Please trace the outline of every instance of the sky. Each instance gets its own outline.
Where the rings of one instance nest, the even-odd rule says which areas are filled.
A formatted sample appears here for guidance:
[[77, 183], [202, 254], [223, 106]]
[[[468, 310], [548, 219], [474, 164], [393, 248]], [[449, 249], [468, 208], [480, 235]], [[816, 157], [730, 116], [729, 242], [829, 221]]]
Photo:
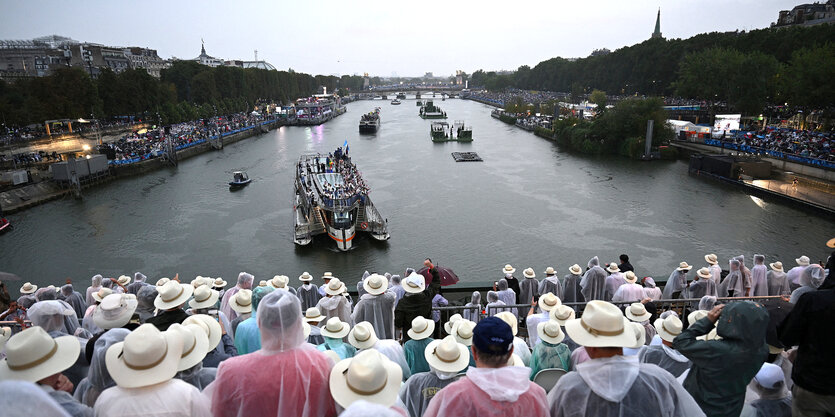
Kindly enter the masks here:
[[776, 20], [779, 10], [790, 9], [803, 1], [751, 0], [615, 0], [498, 2], [492, 0], [352, 1], [348, 0], [256, 1], [129, 1], [0, 0], [0, 39], [26, 39], [53, 34], [111, 46], [138, 46], [156, 49], [162, 58], [190, 59], [199, 55], [202, 38], [208, 54], [219, 58], [252, 60], [257, 48], [259, 60], [265, 60], [278, 68], [317, 74], [368, 74], [383, 76], [421, 76], [426, 72], [447, 76], [460, 69], [470, 74], [476, 70], [511, 70], [555, 57], [584, 57], [597, 48], [615, 49], [645, 41], [653, 32], [657, 10], [661, 7], [661, 30], [665, 38], [685, 38], [702, 33], [766, 28]]

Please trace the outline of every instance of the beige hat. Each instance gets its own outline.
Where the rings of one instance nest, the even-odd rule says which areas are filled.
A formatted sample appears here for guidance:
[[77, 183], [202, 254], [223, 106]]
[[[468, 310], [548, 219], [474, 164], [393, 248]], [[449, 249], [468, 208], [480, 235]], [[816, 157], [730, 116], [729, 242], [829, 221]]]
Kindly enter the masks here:
[[208, 340], [207, 353], [215, 349], [221, 341], [222, 335], [222, 329], [220, 324], [217, 319], [205, 314], [194, 314], [185, 319], [182, 324], [185, 325], [199, 325], [208, 336]]
[[[330, 272], [324, 272], [322, 278], [324, 280], [328, 280], [333, 278], [337, 278]], [[303, 273], [302, 275], [304, 275]]]
[[800, 266], [809, 266], [810, 262], [810, 261], [809, 257], [804, 255], [799, 258], [796, 259], [796, 263]]
[[513, 353], [509, 359], [507, 366], [516, 367], [525, 367], [525, 365], [523, 361], [520, 356], [515, 353]]
[[341, 321], [338, 317], [332, 317], [327, 321], [325, 326], [321, 328], [321, 335], [324, 336], [337, 339], [340, 339], [344, 337], [349, 333], [351, 328], [349, 324]]
[[628, 271], [624, 273], [624, 278], [627, 283], [631, 283], [633, 284], [637, 282], [637, 277], [633, 271]]
[[429, 343], [424, 351], [424, 356], [427, 362], [431, 367], [440, 371], [450, 373], [459, 372], [467, 368], [469, 364], [469, 349], [463, 344], [457, 342], [454, 336], [448, 336], [441, 340], [435, 340]]
[[317, 307], [310, 307], [305, 311], [305, 315], [303, 321], [308, 323], [313, 322], [320, 322], [326, 318], [326, 316], [322, 315], [320, 311]]
[[189, 302], [189, 306], [193, 309], [198, 309], [209, 308], [215, 305], [219, 297], [219, 292], [215, 290], [211, 289], [211, 287], [207, 285], [202, 285], [193, 290], [193, 298]]
[[769, 264], [772, 269], [779, 272], [783, 272], [783, 267], [782, 262], [778, 261], [777, 262], [771, 263]]
[[646, 321], [650, 319], [652, 315], [647, 311], [645, 305], [642, 303], [633, 303], [625, 309], [625, 314], [627, 318], [638, 323]]
[[613, 262], [607, 266], [606, 270], [611, 273], [620, 272], [620, 270], [617, 264]]
[[212, 286], [216, 288], [222, 288], [226, 287], [228, 283], [220, 277], [217, 278], [213, 280]]
[[412, 293], [422, 293], [425, 289], [425, 280], [423, 276], [413, 272], [406, 279], [401, 282], [401, 285], [405, 292]]
[[350, 331], [348, 334], [348, 341], [351, 345], [359, 350], [367, 349], [373, 347], [378, 341], [375, 331], [371, 323], [365, 321], [356, 324]]
[[41, 326], [33, 326], [16, 334], [4, 344], [6, 356], [0, 363], [0, 381], [7, 380], [20, 380], [35, 382], [70, 368], [78, 359], [80, 351], [80, 345], [77, 338], [73, 336], [64, 336], [53, 339]]
[[573, 341], [582, 346], [595, 347], [624, 347], [633, 346], [635, 342], [634, 332], [627, 331], [628, 321], [618, 307], [610, 303], [599, 300], [592, 300], [587, 303], [582, 318], [568, 321], [565, 326], [566, 332]]
[[509, 264], [508, 264], [503, 267], [502, 272], [504, 274], [511, 274], [515, 273], [516, 269], [514, 268]]
[[556, 270], [552, 267], [548, 266], [544, 272], [547, 275], [552, 275], [556, 274]]
[[828, 240], [826, 244], [827, 247], [831, 248], [835, 248], [835, 238], [831, 238], [833, 239]]
[[447, 334], [451, 334], [452, 332], [452, 328], [455, 323], [456, 322], [463, 319], [463, 318], [460, 314], [456, 313], [451, 316], [450, 317], [448, 321], [443, 326], [444, 330]]
[[523, 276], [528, 279], [536, 278], [535, 277], [535, 273], [533, 269], [531, 268], [526, 268], [523, 272]]
[[117, 280], [116, 280], [119, 285], [124, 286], [128, 285], [131, 281], [131, 277], [126, 275], [123, 275], [119, 276]]
[[669, 315], [664, 319], [660, 319], [655, 320], [654, 325], [657, 333], [662, 340], [672, 343], [677, 336], [681, 334], [683, 326], [681, 321], [676, 315]]
[[125, 337], [124, 341], [111, 345], [106, 352], [105, 359], [107, 369], [116, 384], [123, 388], [138, 388], [157, 384], [170, 380], [176, 375], [178, 366], [183, 350], [184, 339], [176, 332], [160, 332], [154, 325], [146, 323], [137, 328]]
[[678, 268], [675, 269], [679, 271], [685, 270], [688, 271], [693, 267], [686, 262], [680, 262], [680, 264]]
[[157, 289], [159, 293], [154, 302], [155, 307], [160, 310], [165, 310], [178, 307], [186, 303], [186, 302], [192, 295], [194, 290], [193, 286], [180, 283], [176, 281], [170, 281]]
[[12, 335], [12, 331], [10, 327], [6, 326], [7, 327], [0, 327], [0, 351], [4, 345]]
[[251, 297], [252, 299], [252, 291], [248, 289], [240, 289], [231, 297], [228, 304], [231, 309], [239, 314], [244, 313], [250, 313], [252, 310]]
[[288, 287], [289, 281], [289, 277], [282, 275], [277, 275], [267, 282], [268, 285], [276, 289], [284, 289]]
[[333, 277], [328, 283], [325, 287], [325, 292], [329, 295], [336, 296], [342, 294], [348, 290], [345, 285], [340, 279]]
[[561, 324], [554, 320], [547, 320], [549, 321], [540, 322], [537, 326], [537, 333], [540, 339], [551, 344], [558, 344], [563, 341], [565, 336], [560, 328]]
[[458, 343], [460, 343], [466, 346], [472, 346], [473, 331], [477, 323], [469, 320], [458, 320], [453, 327], [453, 335]]
[[341, 361], [339, 354], [334, 351], [330, 350], [325, 350], [327, 351], [322, 352], [335, 364]]
[[129, 322], [137, 307], [138, 302], [134, 294], [110, 294], [103, 299], [95, 308], [92, 314], [92, 318], [95, 325], [104, 330], [123, 327]]
[[337, 404], [347, 409], [354, 401], [363, 400], [388, 407], [393, 406], [397, 399], [403, 374], [401, 367], [374, 349], [367, 349], [350, 358], [338, 362], [331, 370], [329, 384], [331, 394]]
[[260, 287], [267, 287], [267, 281], [265, 280], [261, 280], [258, 285]]
[[201, 326], [195, 324], [185, 325], [175, 323], [170, 326], [166, 332], [172, 332], [178, 335], [183, 341], [183, 347], [179, 362], [177, 366], [177, 371], [184, 371], [200, 363], [207, 354], [209, 342], [207, 334]]
[[302, 322], [303, 334], [303, 336], [305, 340], [308, 339], [309, 336], [311, 332], [311, 325], [306, 322]]
[[569, 268], [569, 272], [574, 275], [582, 275], [582, 268], [577, 264], [575, 264], [570, 267]]
[[507, 323], [511, 327], [513, 336], [516, 336], [518, 331], [518, 319], [512, 313], [507, 311], [504, 311], [494, 315]]
[[712, 265], [714, 265], [718, 263], [718, 259], [716, 254], [708, 254], [704, 256], [705, 261], [709, 264]]
[[201, 276], [197, 276], [196, 278], [191, 281], [191, 284], [195, 289], [201, 286], [204, 286], [209, 285], [214, 282], [212, 282], [209, 278], [206, 278]]
[[163, 277], [158, 280], [155, 285], [157, 287], [161, 287], [171, 280], [170, 279], [165, 277]]
[[562, 304], [553, 309], [550, 312], [550, 319], [558, 322], [563, 327], [567, 321], [575, 319], [575, 311], [570, 307]]
[[561, 305], [562, 304], [560, 299], [552, 293], [549, 292], [539, 297], [538, 304], [541, 310], [545, 312], [549, 312], [553, 309]]
[[698, 270], [696, 274], [699, 278], [706, 279], [711, 279], [712, 275], [709, 269], [705, 267], [703, 267]]
[[27, 282], [20, 288], [19, 292], [22, 294], [31, 294], [35, 292], [38, 288], [38, 286], [30, 283], [31, 282]]
[[368, 294], [375, 295], [379, 295], [385, 293], [388, 287], [388, 281], [385, 277], [375, 273], [367, 277], [363, 282], [363, 287]]
[[626, 325], [626, 332], [630, 329], [633, 331], [634, 339], [632, 346], [625, 346], [623, 347], [634, 349], [638, 349], [646, 344], [646, 331], [643, 325], [639, 323], [633, 322], [628, 322]]
[[434, 331], [435, 327], [435, 321], [427, 319], [421, 316], [418, 316], [413, 319], [411, 324], [411, 328], [407, 332], [408, 336], [413, 340], [422, 340], [431, 337]]
[[300, 281], [305, 282], [309, 282], [313, 280], [313, 276], [306, 271], [305, 271], [298, 277]]
[[91, 294], [92, 297], [95, 301], [100, 302], [106, 297], [112, 294], [112, 289], [110, 288], [100, 288], [98, 291]]
[[687, 316], [687, 317], [689, 325], [693, 326], [692, 325], [699, 320], [707, 316], [709, 312], [710, 311], [704, 310], [697, 310], [692, 312]]

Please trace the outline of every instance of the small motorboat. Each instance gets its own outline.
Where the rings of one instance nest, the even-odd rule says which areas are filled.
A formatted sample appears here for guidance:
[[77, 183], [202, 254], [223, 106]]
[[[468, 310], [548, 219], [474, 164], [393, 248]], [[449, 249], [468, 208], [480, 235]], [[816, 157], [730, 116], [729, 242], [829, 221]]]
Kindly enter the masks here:
[[233, 172], [233, 181], [228, 183], [231, 189], [241, 188], [249, 184], [251, 180], [245, 172], [239, 171]]
[[2, 234], [9, 230], [13, 229], [12, 228], [10, 221], [5, 218], [0, 218], [0, 234]]
[[402, 102], [398, 99], [396, 98], [390, 102], [392, 103], [390, 104], [395, 105], [400, 105], [401, 103]]

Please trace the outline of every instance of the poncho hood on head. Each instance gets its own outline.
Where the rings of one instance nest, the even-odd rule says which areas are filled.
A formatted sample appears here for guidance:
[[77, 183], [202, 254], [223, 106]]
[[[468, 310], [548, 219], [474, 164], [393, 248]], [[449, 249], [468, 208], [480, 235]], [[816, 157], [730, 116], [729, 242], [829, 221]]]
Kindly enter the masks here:
[[613, 357], [590, 360], [577, 365], [576, 370], [581, 377], [595, 394], [611, 402], [620, 402], [630, 390], [640, 371], [640, 364], [637, 356], [624, 356], [618, 355]]
[[799, 279], [799, 284], [802, 286], [806, 286], [818, 289], [824, 281], [826, 277], [824, 273], [824, 269], [816, 264], [811, 264], [804, 269]]
[[759, 304], [749, 301], [739, 301], [730, 303], [726, 305], [716, 323], [717, 330], [717, 334], [724, 339], [731, 340], [742, 343], [751, 349], [753, 354], [758, 349], [766, 349], [765, 337], [769, 321], [769, 316], [765, 308]]
[[510, 402], [515, 401], [523, 394], [528, 391], [530, 384], [530, 369], [526, 367], [507, 366], [500, 368], [469, 368], [467, 372], [467, 378], [471, 380], [477, 387], [488, 395], [494, 401]]
[[499, 280], [497, 286], [498, 291], [504, 291], [508, 289], [508, 283], [506, 279], [504, 278], [503, 278]]
[[595, 256], [589, 260], [587, 266], [589, 268], [591, 268], [595, 266], [599, 266], [599, 260], [597, 256]]

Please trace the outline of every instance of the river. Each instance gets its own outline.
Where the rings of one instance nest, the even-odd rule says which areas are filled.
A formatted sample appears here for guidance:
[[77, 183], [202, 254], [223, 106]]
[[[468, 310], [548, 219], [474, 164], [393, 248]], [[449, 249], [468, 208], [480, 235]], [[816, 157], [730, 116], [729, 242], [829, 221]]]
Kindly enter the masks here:
[[[501, 277], [500, 270], [507, 262], [518, 268], [517, 278], [528, 265], [542, 278], [545, 267], [554, 265], [562, 276], [574, 262], [584, 267], [594, 254], [604, 262], [616, 261], [619, 254], [628, 253], [637, 273], [665, 279], [681, 260], [702, 267], [705, 253], [717, 253], [725, 269], [729, 258], [744, 253], [749, 268], [754, 253], [764, 254], [768, 263], [779, 259], [790, 268], [803, 253], [816, 262], [827, 254], [824, 244], [835, 229], [835, 220], [775, 201], [762, 201], [733, 186], [688, 175], [686, 161], [641, 162], [615, 157], [596, 157], [567, 153], [553, 143], [490, 117], [490, 107], [472, 101], [436, 99], [452, 120], [465, 120], [474, 127], [474, 143], [433, 144], [429, 137], [430, 121], [419, 118], [414, 99], [395, 107], [387, 101], [359, 101], [348, 105], [348, 113], [318, 127], [285, 127], [182, 161], [179, 166], [85, 190], [83, 199], [51, 202], [10, 216], [16, 229], [0, 237], [0, 271], [10, 272], [39, 285], [60, 284], [70, 277], [81, 292], [95, 273], [113, 277], [141, 270], [151, 281], [178, 273], [186, 282], [198, 275], [224, 278], [233, 284], [239, 271], [249, 271], [259, 280], [281, 274], [290, 276], [295, 287], [303, 270], [319, 277], [325, 270], [354, 284], [364, 271], [402, 273], [406, 267], [420, 267], [425, 256], [456, 271], [463, 282], [490, 282]], [[333, 150], [348, 140], [351, 156], [371, 188], [371, 197], [384, 217], [388, 218], [391, 240], [383, 244], [361, 237], [349, 253], [340, 253], [324, 236], [305, 248], [294, 246], [292, 207], [294, 166], [301, 152]], [[359, 135], [357, 126], [360, 114], [382, 106], [382, 127], [376, 135]], [[234, 170], [246, 170], [254, 181], [246, 189], [231, 193], [226, 185]], [[454, 151], [476, 151], [485, 162], [456, 163], [450, 155]], [[13, 295], [20, 284], [9, 283]]]

